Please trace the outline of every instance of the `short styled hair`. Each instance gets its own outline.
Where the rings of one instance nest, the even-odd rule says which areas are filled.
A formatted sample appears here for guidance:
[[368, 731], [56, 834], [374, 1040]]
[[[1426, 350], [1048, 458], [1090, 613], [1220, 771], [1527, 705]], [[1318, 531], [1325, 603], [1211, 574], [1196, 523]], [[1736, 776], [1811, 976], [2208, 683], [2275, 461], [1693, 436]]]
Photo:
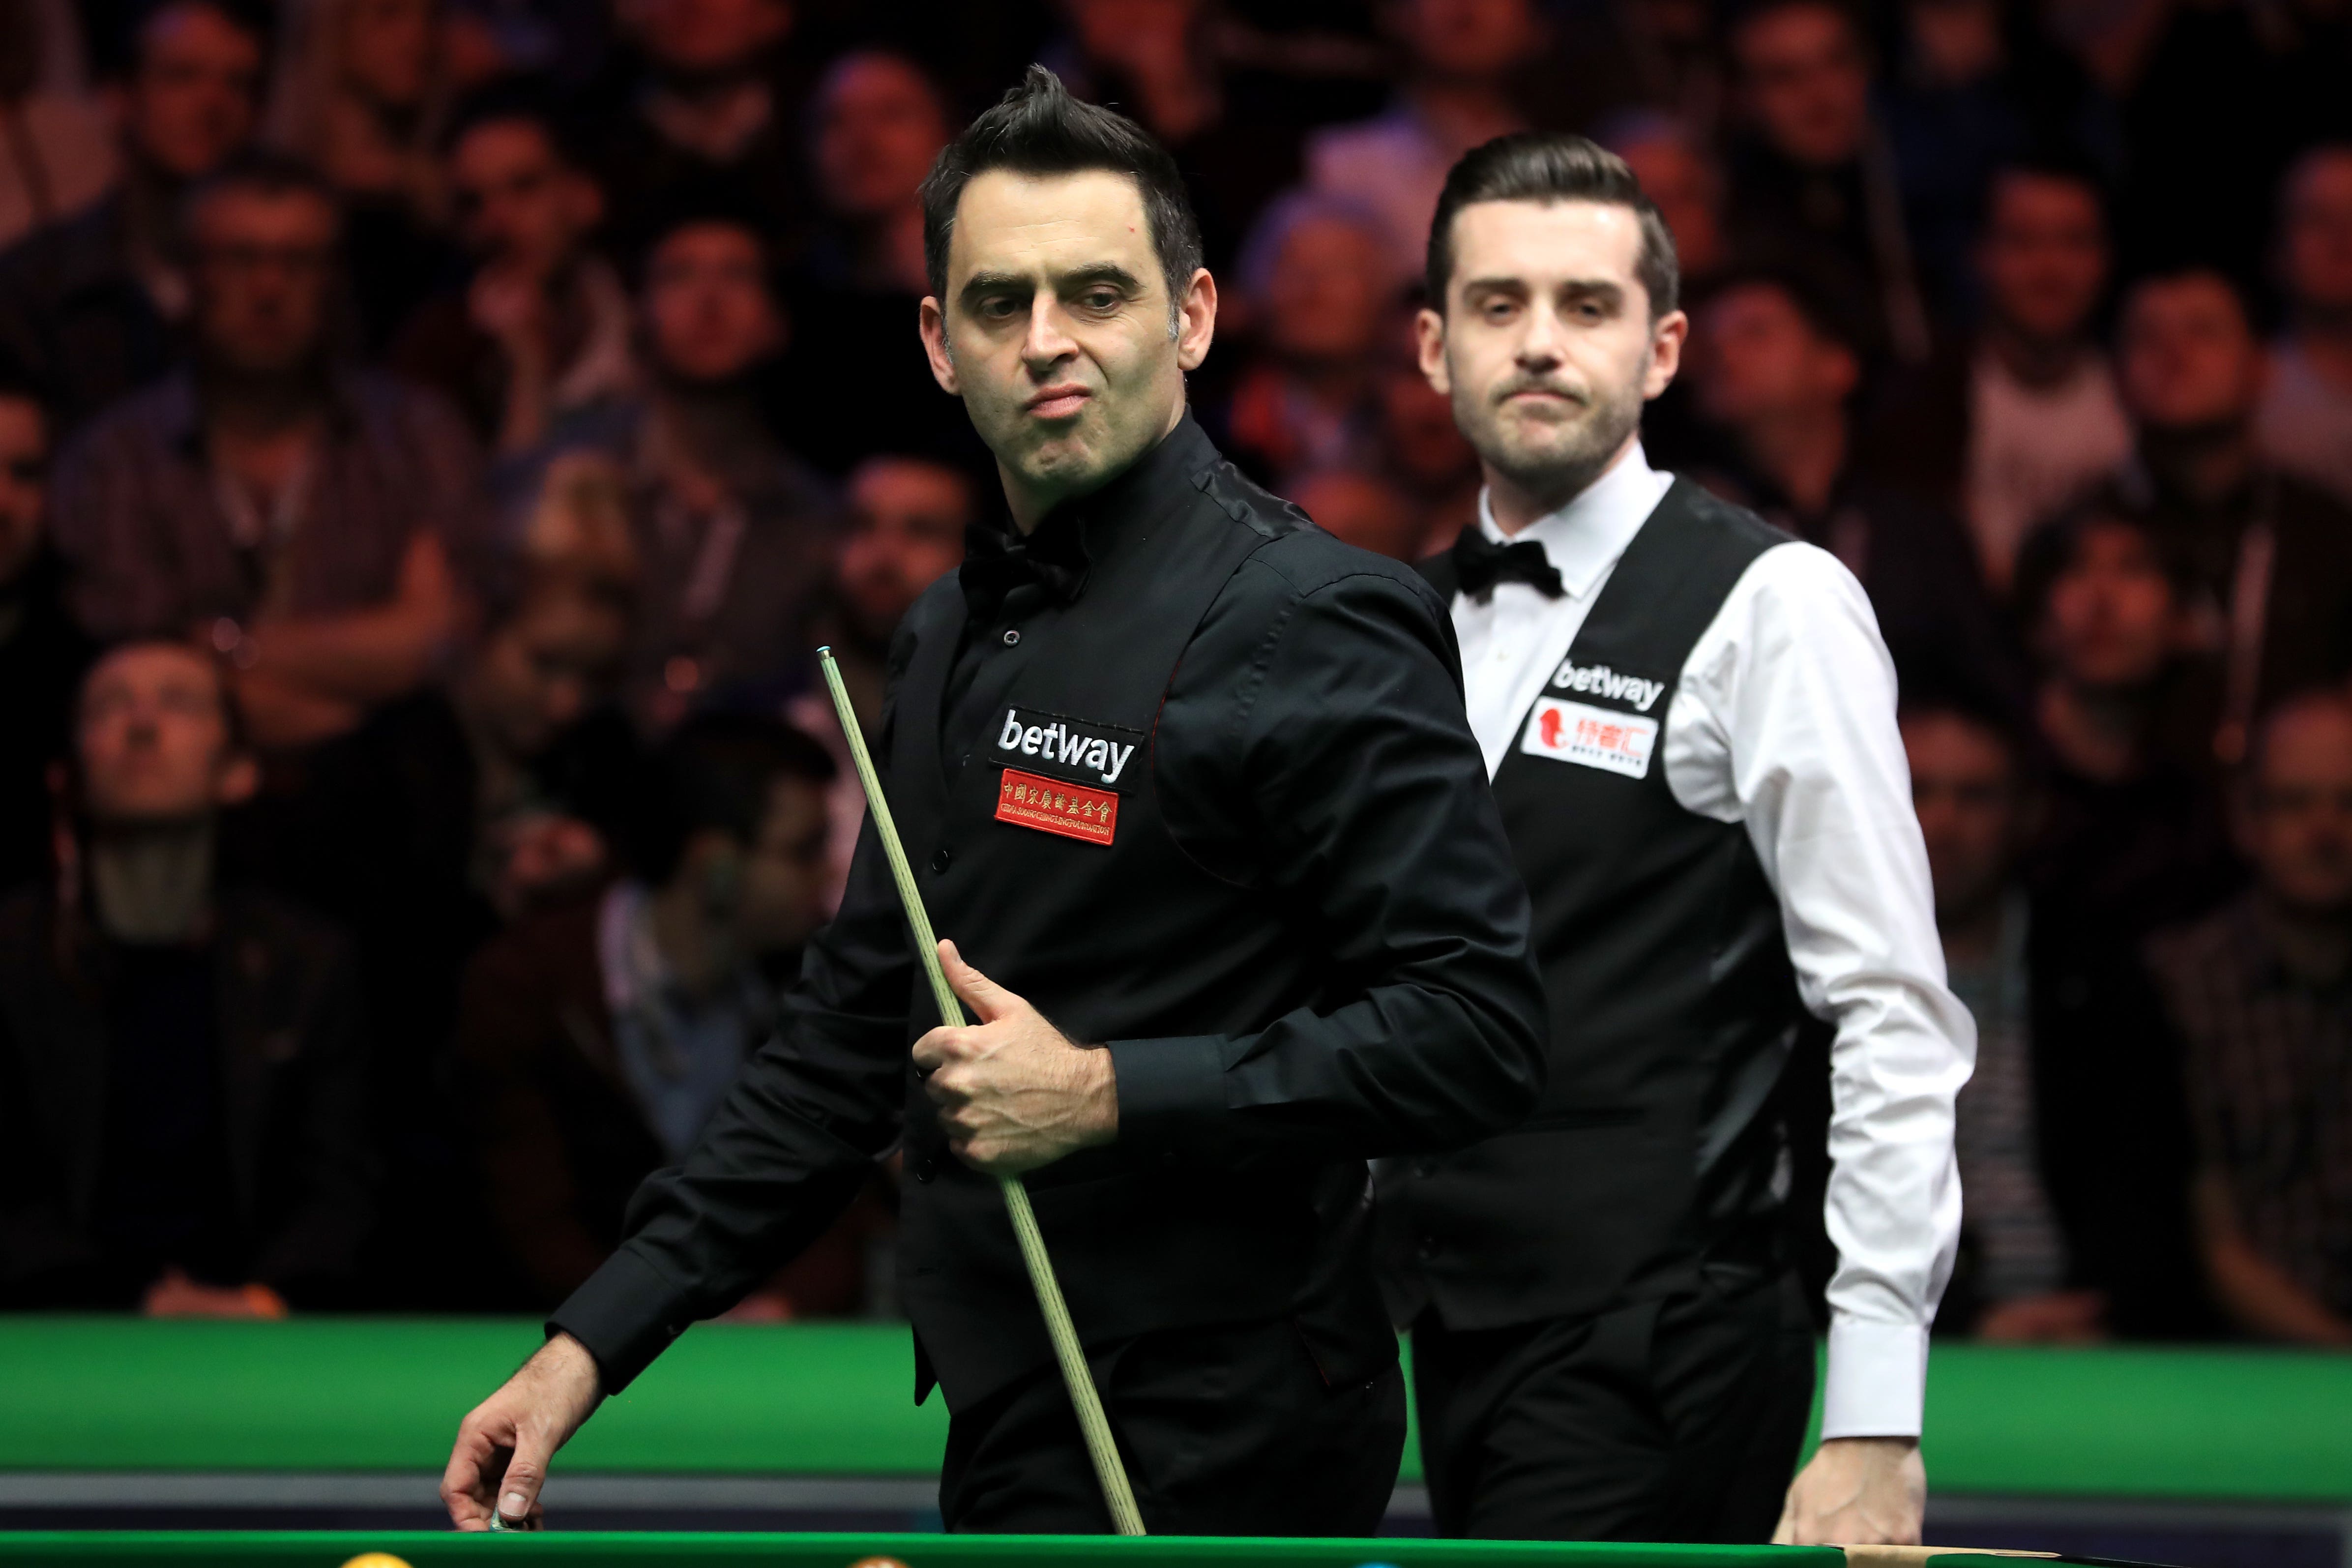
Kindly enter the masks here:
[[1433, 218], [1427, 250], [1426, 280], [1429, 306], [1442, 314], [1454, 264], [1454, 223], [1463, 207], [1484, 202], [1529, 202], [1542, 205], [1580, 200], [1629, 208], [1636, 216], [1642, 238], [1634, 272], [1647, 293], [1653, 321], [1679, 308], [1680, 268], [1673, 236], [1658, 209], [1643, 191], [1638, 179], [1623, 159], [1581, 135], [1537, 132], [1510, 134], [1488, 142], [1466, 153], [1449, 172]]
[[833, 781], [838, 767], [823, 745], [803, 731], [765, 714], [714, 710], [690, 718], [672, 732], [651, 759], [641, 785], [628, 836], [631, 868], [646, 882], [658, 886], [676, 874], [693, 837], [714, 830], [748, 846], [755, 840], [768, 811], [773, 784], [788, 777], [822, 786]]
[[1174, 306], [1203, 263], [1201, 231], [1179, 170], [1171, 155], [1142, 128], [1118, 112], [1075, 99], [1051, 69], [1032, 64], [1021, 83], [977, 118], [941, 151], [921, 187], [927, 276], [931, 294], [945, 300], [950, 244], [961, 195], [973, 177], [998, 168], [1032, 176], [1103, 170], [1125, 175], [1138, 186], [1154, 247]]
[[179, 210], [183, 234], [194, 237], [203, 210], [222, 195], [241, 194], [275, 198], [303, 196], [317, 200], [334, 217], [340, 232], [344, 213], [341, 194], [328, 179], [307, 163], [287, 155], [265, 151], [250, 151], [238, 154], [217, 170], [195, 181], [182, 197]]

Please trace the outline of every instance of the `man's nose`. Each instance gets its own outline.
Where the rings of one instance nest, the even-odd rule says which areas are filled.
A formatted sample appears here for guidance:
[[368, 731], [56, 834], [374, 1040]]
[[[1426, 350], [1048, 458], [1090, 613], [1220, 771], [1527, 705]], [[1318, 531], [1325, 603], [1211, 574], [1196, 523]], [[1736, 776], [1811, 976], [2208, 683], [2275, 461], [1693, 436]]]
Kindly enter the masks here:
[[1524, 328], [1514, 355], [1524, 369], [1547, 368], [1559, 364], [1564, 356], [1564, 340], [1560, 322], [1557, 312], [1538, 303], [1526, 312]]
[[1034, 370], [1042, 370], [1074, 353], [1076, 346], [1066, 329], [1057, 300], [1049, 293], [1041, 292], [1034, 301], [1023, 348], [1023, 357]]

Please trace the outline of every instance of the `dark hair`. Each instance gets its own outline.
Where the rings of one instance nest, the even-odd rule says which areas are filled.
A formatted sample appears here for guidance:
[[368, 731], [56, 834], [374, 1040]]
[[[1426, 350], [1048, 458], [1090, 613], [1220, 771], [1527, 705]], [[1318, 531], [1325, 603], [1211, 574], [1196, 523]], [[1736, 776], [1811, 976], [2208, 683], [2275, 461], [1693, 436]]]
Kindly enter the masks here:
[[1778, 293], [1789, 301], [1811, 333], [1843, 348], [1866, 363], [1871, 353], [1867, 331], [1836, 289], [1812, 269], [1794, 264], [1750, 263], [1735, 266], [1708, 283], [1701, 307], [1716, 302], [1733, 291], [1748, 288], [1763, 288]]
[[1733, 45], [1734, 63], [1738, 65], [1736, 41], [1748, 27], [1763, 18], [1787, 10], [1811, 9], [1832, 13], [1843, 24], [1856, 47], [1868, 53], [1871, 47], [1870, 30], [1857, 5], [1847, 0], [1741, 0], [1724, 21], [1720, 37]]
[[268, 63], [266, 58], [272, 33], [268, 16], [249, 0], [155, 0], [136, 9], [122, 35], [127, 49], [121, 59], [124, 69], [133, 74], [143, 68], [153, 26], [170, 11], [199, 9], [211, 11], [236, 29], [249, 36], [263, 49], [265, 70]]
[[2091, 195], [2104, 226], [2107, 223], [2110, 196], [2107, 179], [2102, 171], [2088, 159], [2066, 151], [2033, 151], [2000, 160], [1992, 167], [1979, 195], [1977, 206], [1977, 228], [1980, 232], [1988, 228], [1996, 209], [2003, 182], [2011, 179], [2037, 180], [2074, 185]]
[[1562, 132], [1518, 132], [1492, 140], [1465, 154], [1449, 171], [1433, 215], [1427, 248], [1426, 280], [1429, 306], [1442, 313], [1454, 263], [1453, 226], [1461, 209], [1476, 203], [1518, 201], [1547, 205], [1569, 200], [1629, 207], [1639, 223], [1641, 244], [1633, 270], [1646, 291], [1652, 321], [1679, 308], [1680, 267], [1672, 233], [1625, 161], [1585, 137]]
[[2051, 596], [2060, 580], [2078, 566], [2091, 534], [2116, 529], [2137, 534], [2179, 602], [2186, 603], [2195, 590], [2195, 573], [2184, 552], [2145, 519], [2116, 504], [2114, 494], [2100, 494], [2031, 531], [2020, 545], [2012, 574], [2011, 599], [2017, 624], [2030, 635], [2047, 615]]
[[753, 201], [742, 193], [698, 184], [644, 203], [631, 226], [626, 246], [617, 247], [622, 274], [633, 290], [641, 289], [648, 279], [653, 254], [678, 232], [692, 227], [711, 226], [736, 229], [752, 239], [760, 250], [763, 288], [781, 307], [783, 285], [776, 275], [782, 248], [772, 226]]
[[[131, 636], [98, 645], [74, 683], [74, 710], [78, 722], [80, 705], [101, 667], [119, 656], [135, 651], [162, 650], [185, 655], [207, 670], [212, 679], [224, 727], [226, 751], [242, 753], [250, 745], [245, 717], [225, 669], [203, 647], [183, 639], [160, 636]], [[69, 754], [78, 792], [79, 788], [79, 746]]]
[[56, 442], [58, 422], [48, 390], [11, 354], [0, 349], [0, 401], [31, 404], [40, 410], [50, 429], [52, 445]]
[[1022, 82], [976, 119], [942, 150], [921, 186], [927, 275], [932, 295], [945, 300], [950, 242], [962, 190], [977, 175], [998, 168], [1034, 176], [1103, 170], [1129, 176], [1138, 188], [1169, 292], [1171, 312], [1202, 263], [1201, 229], [1173, 157], [1140, 126], [1115, 111], [1074, 99], [1053, 71], [1033, 63]]
[[485, 125], [513, 122], [530, 125], [539, 131], [557, 158], [573, 170], [585, 169], [582, 133], [574, 117], [563, 108], [551, 85], [535, 78], [522, 77], [499, 79], [469, 94], [457, 105], [440, 136], [439, 144], [444, 156], [453, 153], [467, 135]]
[[1995, 739], [2009, 757], [2013, 782], [2022, 784], [2032, 780], [2038, 761], [2036, 742], [2011, 708], [1983, 689], [1955, 681], [1937, 681], [1906, 693], [1898, 702], [1898, 726], [1936, 718], [1952, 719]]
[[2220, 285], [2231, 300], [2248, 332], [2258, 335], [2262, 328], [2255, 308], [2254, 293], [2242, 278], [2219, 262], [2194, 256], [2159, 258], [2126, 279], [2118, 292], [2118, 299], [2127, 305], [2134, 298], [2152, 287], [2206, 281]]
[[245, 192], [273, 197], [295, 195], [308, 195], [322, 203], [335, 216], [340, 229], [343, 206], [339, 191], [310, 163], [283, 154], [254, 150], [237, 155], [216, 170], [196, 181], [183, 196], [179, 210], [183, 233], [193, 237], [196, 215], [215, 197], [227, 192]]
[[701, 832], [719, 831], [748, 845], [756, 838], [778, 779], [795, 778], [827, 784], [838, 771], [831, 754], [808, 734], [764, 715], [719, 712], [691, 717], [668, 737], [651, 761], [633, 825], [630, 859], [637, 876], [656, 886], [676, 873], [689, 840]]

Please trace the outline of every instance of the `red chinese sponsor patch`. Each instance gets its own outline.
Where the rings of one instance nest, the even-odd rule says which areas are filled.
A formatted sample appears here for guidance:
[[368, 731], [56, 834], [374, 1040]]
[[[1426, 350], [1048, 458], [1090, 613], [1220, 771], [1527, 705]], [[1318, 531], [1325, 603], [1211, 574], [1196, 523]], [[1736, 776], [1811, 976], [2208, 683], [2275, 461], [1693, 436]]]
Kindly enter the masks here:
[[1119, 798], [1115, 792], [1087, 788], [1008, 768], [1002, 773], [996, 819], [1107, 847], [1113, 842]]

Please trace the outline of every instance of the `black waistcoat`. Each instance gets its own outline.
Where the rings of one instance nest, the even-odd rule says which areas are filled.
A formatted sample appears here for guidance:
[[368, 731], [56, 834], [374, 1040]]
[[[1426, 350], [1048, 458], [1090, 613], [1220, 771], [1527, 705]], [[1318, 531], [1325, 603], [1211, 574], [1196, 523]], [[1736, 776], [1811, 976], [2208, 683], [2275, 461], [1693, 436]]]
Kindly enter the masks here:
[[[893, 707], [887, 788], [934, 927], [984, 973], [1032, 1002], [1074, 1041], [1137, 1041], [1257, 1029], [1324, 994], [1318, 943], [1279, 902], [1202, 869], [1169, 832], [1150, 753], [1162, 695], [1204, 615], [1245, 559], [1275, 536], [1220, 488], [1242, 483], [1223, 465], [1169, 479], [1183, 491], [1122, 526], [1074, 602], [1024, 618], [1022, 667], [967, 758], [942, 748], [942, 704], [967, 609], [951, 581], [918, 603]], [[1072, 1155], [1024, 1178], [1081, 1338], [1096, 1345], [1158, 1328], [1290, 1317], [1333, 1382], [1372, 1376], [1396, 1353], [1373, 1277], [1367, 1169], [1360, 1159], [1200, 1165], [1113, 1144]], [[929, 1367], [958, 1408], [1050, 1362], [1049, 1347], [996, 1185], [950, 1154], [930, 1104], [909, 1073], [900, 1254], [902, 1297]], [[1065, 764], [1054, 740], [1008, 759], [996, 744], [1014, 711], [1024, 725], [1134, 748], [1109, 784], [1082, 755]], [[909, 1042], [938, 1022], [927, 990], [919, 987], [908, 1026]], [[1100, 795], [1118, 796], [1110, 843], [1099, 843]], [[1024, 825], [1059, 816], [1066, 834]]]
[[[1450, 1328], [1482, 1328], [1589, 1312], [1686, 1284], [1703, 1259], [1770, 1252], [1780, 1133], [1766, 1109], [1790, 1047], [1799, 1007], [1777, 902], [1743, 826], [1692, 814], [1674, 798], [1664, 773], [1663, 730], [1685, 660], [1748, 564], [1789, 536], [1678, 479], [1620, 559], [1559, 669], [1521, 723], [1493, 784], [1534, 910], [1534, 950], [1545, 981], [1550, 1022], [1549, 1085], [1536, 1112], [1518, 1128], [1450, 1157], [1383, 1163], [1380, 1189], [1383, 1255], [1392, 1298], [1408, 1318], [1433, 1305]], [[1454, 594], [1449, 558], [1436, 557], [1429, 573], [1442, 592]]]

